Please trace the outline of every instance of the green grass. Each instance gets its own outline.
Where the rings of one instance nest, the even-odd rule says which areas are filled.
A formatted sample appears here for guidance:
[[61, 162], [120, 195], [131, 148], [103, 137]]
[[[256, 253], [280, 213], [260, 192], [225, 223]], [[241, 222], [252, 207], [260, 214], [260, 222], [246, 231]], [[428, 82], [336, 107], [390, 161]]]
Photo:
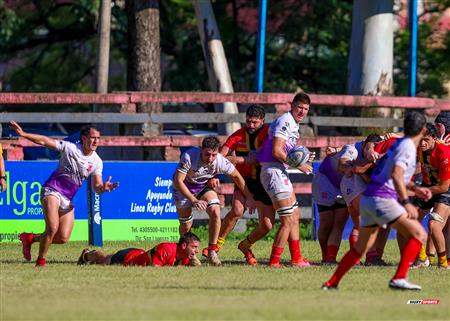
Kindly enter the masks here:
[[[348, 273], [342, 282], [339, 291], [323, 292], [319, 287], [331, 274], [334, 268], [319, 266], [301, 269], [287, 267], [277, 270], [261, 266], [254, 268], [243, 265], [240, 253], [236, 250], [237, 242], [233, 240], [226, 244], [220, 255], [225, 264], [218, 268], [203, 266], [198, 268], [176, 267], [167, 268], [104, 266], [77, 266], [76, 261], [85, 243], [74, 242], [61, 246], [51, 246], [46, 269], [36, 269], [32, 263], [25, 263], [22, 258], [19, 243], [1, 244], [1, 307], [0, 320], [301, 320], [450, 320], [450, 282], [449, 272], [435, 268], [412, 270], [409, 275], [411, 280], [423, 286], [423, 292], [401, 292], [389, 290], [386, 284], [395, 271], [395, 267], [357, 267]], [[303, 254], [314, 261], [319, 261], [319, 248], [316, 242], [302, 241]], [[106, 251], [113, 251], [129, 246], [148, 247], [152, 245], [139, 243], [109, 242], [104, 247]], [[271, 245], [267, 240], [255, 245], [255, 256], [267, 259]], [[397, 262], [398, 252], [395, 242], [388, 242], [385, 258], [392, 263]], [[440, 299], [439, 305], [406, 305], [407, 299]], [[348, 247], [345, 241], [341, 254]], [[37, 247], [33, 247], [33, 254], [36, 255]]]

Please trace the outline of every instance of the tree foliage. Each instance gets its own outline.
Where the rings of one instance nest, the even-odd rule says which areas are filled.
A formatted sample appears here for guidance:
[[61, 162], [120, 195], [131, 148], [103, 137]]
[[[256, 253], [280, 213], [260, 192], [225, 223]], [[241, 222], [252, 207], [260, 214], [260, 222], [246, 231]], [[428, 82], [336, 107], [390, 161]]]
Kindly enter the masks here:
[[[71, 91], [88, 92], [94, 90], [96, 35], [99, 1], [88, 0], [72, 1], [31, 0], [11, 1], [0, 0], [0, 62], [4, 64], [2, 80], [4, 91]], [[265, 92], [291, 92], [300, 88], [308, 92], [342, 94], [346, 93], [347, 65], [351, 28], [352, 1], [327, 0], [279, 1], [268, 1], [268, 23], [265, 71]], [[160, 2], [162, 90], [209, 90], [208, 79], [197, 29], [193, 6], [190, 0], [166, 0]], [[234, 86], [236, 91], [253, 91], [255, 80], [257, 0], [217, 0], [212, 2], [227, 57]], [[420, 23], [418, 94], [426, 96], [443, 96], [445, 92], [443, 83], [449, 79], [450, 36], [448, 31], [442, 35], [439, 47], [430, 42], [436, 30], [431, 18]], [[112, 15], [110, 90], [126, 90], [127, 30], [127, 21], [124, 0], [115, 0]], [[395, 94], [405, 95], [407, 91], [408, 41], [408, 29], [398, 29], [395, 40]], [[450, 6], [449, 0], [440, 0], [427, 7], [428, 13], [439, 12]]]

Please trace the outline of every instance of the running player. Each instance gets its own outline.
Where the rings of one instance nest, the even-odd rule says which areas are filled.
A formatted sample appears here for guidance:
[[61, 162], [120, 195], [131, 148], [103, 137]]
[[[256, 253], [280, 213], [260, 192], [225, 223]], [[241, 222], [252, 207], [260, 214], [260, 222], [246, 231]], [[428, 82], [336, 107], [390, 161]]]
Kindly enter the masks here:
[[7, 178], [6, 176], [5, 165], [4, 161], [3, 154], [2, 146], [0, 144], [0, 192], [2, 192], [6, 191], [6, 182]]
[[57, 150], [62, 154], [57, 168], [45, 182], [41, 190], [41, 202], [43, 209], [46, 227], [42, 234], [22, 233], [19, 237], [22, 242], [23, 254], [27, 261], [31, 261], [31, 245], [35, 242], [40, 242], [39, 253], [36, 262], [36, 266], [46, 266], [46, 257], [50, 244], [63, 244], [69, 242], [74, 223], [74, 207], [72, 199], [87, 177], [93, 175], [93, 187], [96, 193], [111, 192], [117, 187], [119, 183], [111, 183], [111, 175], [105, 183], [102, 179], [103, 164], [96, 151], [100, 141], [100, 133], [95, 127], [89, 126], [82, 129], [80, 134], [81, 144], [75, 144], [66, 141], [53, 139], [49, 137], [25, 132], [16, 122], [12, 121], [10, 125], [18, 135], [36, 144]]
[[217, 244], [218, 237], [221, 225], [220, 208], [220, 203], [217, 193], [212, 189], [207, 186], [208, 180], [214, 177], [218, 174], [225, 174], [230, 175], [236, 185], [241, 191], [245, 197], [245, 205], [252, 213], [255, 208], [255, 203], [252, 195], [249, 191], [244, 180], [233, 164], [219, 153], [220, 141], [215, 137], [207, 137], [203, 140], [201, 148], [192, 148], [182, 154], [180, 161], [174, 174], [173, 185], [174, 199], [180, 223], [180, 236], [191, 230], [193, 218], [192, 213], [192, 208], [206, 211], [209, 217], [209, 229], [208, 262], [211, 264], [217, 266], [222, 264], [217, 254], [218, 249]]
[[[221, 148], [221, 154], [233, 163], [238, 171], [243, 177], [248, 188], [256, 202], [260, 222], [257, 228], [238, 245], [239, 250], [243, 253], [246, 260], [249, 265], [257, 265], [257, 261], [251, 250], [251, 246], [257, 241], [266, 235], [268, 231], [263, 225], [266, 220], [274, 215], [271, 200], [260, 183], [260, 164], [255, 164], [254, 153], [262, 144], [267, 137], [268, 130], [268, 126], [264, 124], [265, 116], [265, 112], [263, 107], [259, 105], [250, 105], [246, 112], [246, 125], [232, 134]], [[227, 213], [222, 222], [217, 243], [218, 251], [222, 247], [228, 234], [232, 231], [238, 221], [243, 215], [245, 211], [245, 198], [243, 194], [240, 190], [235, 188], [233, 195], [231, 210]], [[207, 247], [202, 252], [204, 256], [207, 256]]]
[[[258, 160], [262, 166], [261, 173], [261, 182], [264, 188], [270, 197], [274, 208], [279, 217], [281, 223], [275, 237], [268, 266], [275, 267], [281, 267], [280, 258], [283, 252], [286, 242], [289, 241], [289, 247], [291, 255], [291, 264], [298, 267], [310, 265], [308, 261], [301, 256], [299, 236], [299, 212], [297, 200], [290, 180], [287, 171], [287, 152], [296, 146], [299, 138], [299, 124], [304, 117], [306, 117], [310, 106], [310, 99], [308, 95], [304, 93], [300, 93], [295, 95], [291, 104], [291, 110], [276, 119], [270, 126], [268, 138], [258, 152]], [[297, 167], [301, 172], [309, 174], [312, 173], [312, 167], [310, 163], [306, 163]], [[315, 157], [314, 153], [311, 153], [310, 162]]]
[[142, 249], [132, 248], [123, 249], [113, 254], [107, 254], [101, 251], [84, 249], [79, 257], [78, 264], [82, 265], [91, 263], [95, 264], [112, 265], [116, 264], [126, 266], [176, 266], [180, 265], [187, 266], [191, 265], [191, 258], [195, 256], [198, 251], [200, 240], [194, 233], [186, 233], [180, 238], [178, 243], [161, 243], [147, 251]]
[[416, 169], [416, 150], [425, 132], [426, 118], [422, 113], [412, 112], [406, 115], [404, 122], [404, 128], [405, 138], [399, 139], [391, 147], [387, 153], [377, 164], [372, 174], [371, 179], [363, 195], [360, 206], [361, 226], [359, 237], [357, 242], [343, 258], [333, 276], [322, 286], [323, 290], [337, 289], [339, 282], [344, 275], [373, 244], [380, 226], [391, 225], [408, 240], [401, 251], [401, 258], [396, 273], [389, 283], [389, 287], [393, 289], [414, 290], [421, 290], [421, 286], [410, 283], [406, 278], [408, 270], [418, 253], [427, 235], [421, 224], [417, 221], [418, 213], [409, 196], [414, 195], [428, 201], [431, 197], [431, 192], [428, 188], [414, 186], [411, 179]]
[[433, 196], [427, 203], [416, 198], [415, 202], [424, 213], [430, 212], [429, 227], [429, 239], [427, 243], [427, 255], [431, 256], [430, 246], [432, 241], [437, 251], [438, 257], [438, 267], [447, 269], [448, 266], [444, 235], [443, 230], [448, 219], [450, 212], [450, 148], [438, 140], [439, 136], [435, 126], [429, 123], [427, 126], [427, 133], [421, 141], [418, 152], [418, 159], [420, 163], [423, 182], [422, 185], [429, 188]]

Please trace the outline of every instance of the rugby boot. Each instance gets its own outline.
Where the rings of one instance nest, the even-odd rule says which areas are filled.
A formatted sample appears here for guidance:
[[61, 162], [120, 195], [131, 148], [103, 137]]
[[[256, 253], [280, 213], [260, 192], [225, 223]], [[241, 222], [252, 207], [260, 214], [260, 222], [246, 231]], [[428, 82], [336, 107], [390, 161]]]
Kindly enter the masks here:
[[389, 288], [396, 290], [406, 290], [419, 291], [422, 289], [421, 286], [414, 284], [410, 283], [409, 281], [404, 278], [400, 279], [393, 279], [389, 281]]
[[301, 258], [297, 261], [292, 261], [291, 264], [294, 267], [310, 267], [311, 265], [309, 261], [305, 258], [303, 257], [299, 257]]
[[222, 264], [216, 251], [212, 250], [209, 250], [207, 260], [210, 265], [216, 266], [220, 266]]
[[254, 255], [251, 250], [244, 245], [244, 241], [241, 241], [238, 246], [238, 249], [243, 253], [245, 258], [248, 265], [255, 266], [257, 265], [257, 261]]
[[22, 252], [24, 257], [27, 261], [31, 261], [31, 248], [33, 241], [34, 236], [33, 235], [32, 233], [21, 233], [19, 236], [19, 238], [22, 243]]
[[324, 291], [330, 291], [339, 289], [337, 287], [337, 286], [332, 285], [330, 282], [327, 282], [325, 283], [321, 286], [321, 289]]

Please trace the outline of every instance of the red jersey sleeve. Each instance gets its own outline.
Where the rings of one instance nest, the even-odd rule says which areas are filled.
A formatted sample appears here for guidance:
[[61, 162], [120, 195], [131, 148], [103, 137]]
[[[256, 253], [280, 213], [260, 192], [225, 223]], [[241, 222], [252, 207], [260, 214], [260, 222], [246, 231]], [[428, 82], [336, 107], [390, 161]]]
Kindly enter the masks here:
[[242, 137], [242, 131], [243, 127], [235, 132], [230, 136], [228, 138], [224, 144], [224, 146], [228, 147], [229, 149], [233, 151], [236, 150], [236, 146], [239, 141], [241, 141]]
[[449, 147], [444, 145], [445, 144], [440, 144], [439, 148], [440, 154], [439, 152], [437, 160], [438, 162], [437, 166], [438, 170], [438, 177], [441, 181], [450, 179], [450, 149]]
[[392, 145], [398, 138], [394, 137], [377, 143], [376, 143], [374, 147], [374, 151], [380, 154], [385, 154], [389, 149]]

